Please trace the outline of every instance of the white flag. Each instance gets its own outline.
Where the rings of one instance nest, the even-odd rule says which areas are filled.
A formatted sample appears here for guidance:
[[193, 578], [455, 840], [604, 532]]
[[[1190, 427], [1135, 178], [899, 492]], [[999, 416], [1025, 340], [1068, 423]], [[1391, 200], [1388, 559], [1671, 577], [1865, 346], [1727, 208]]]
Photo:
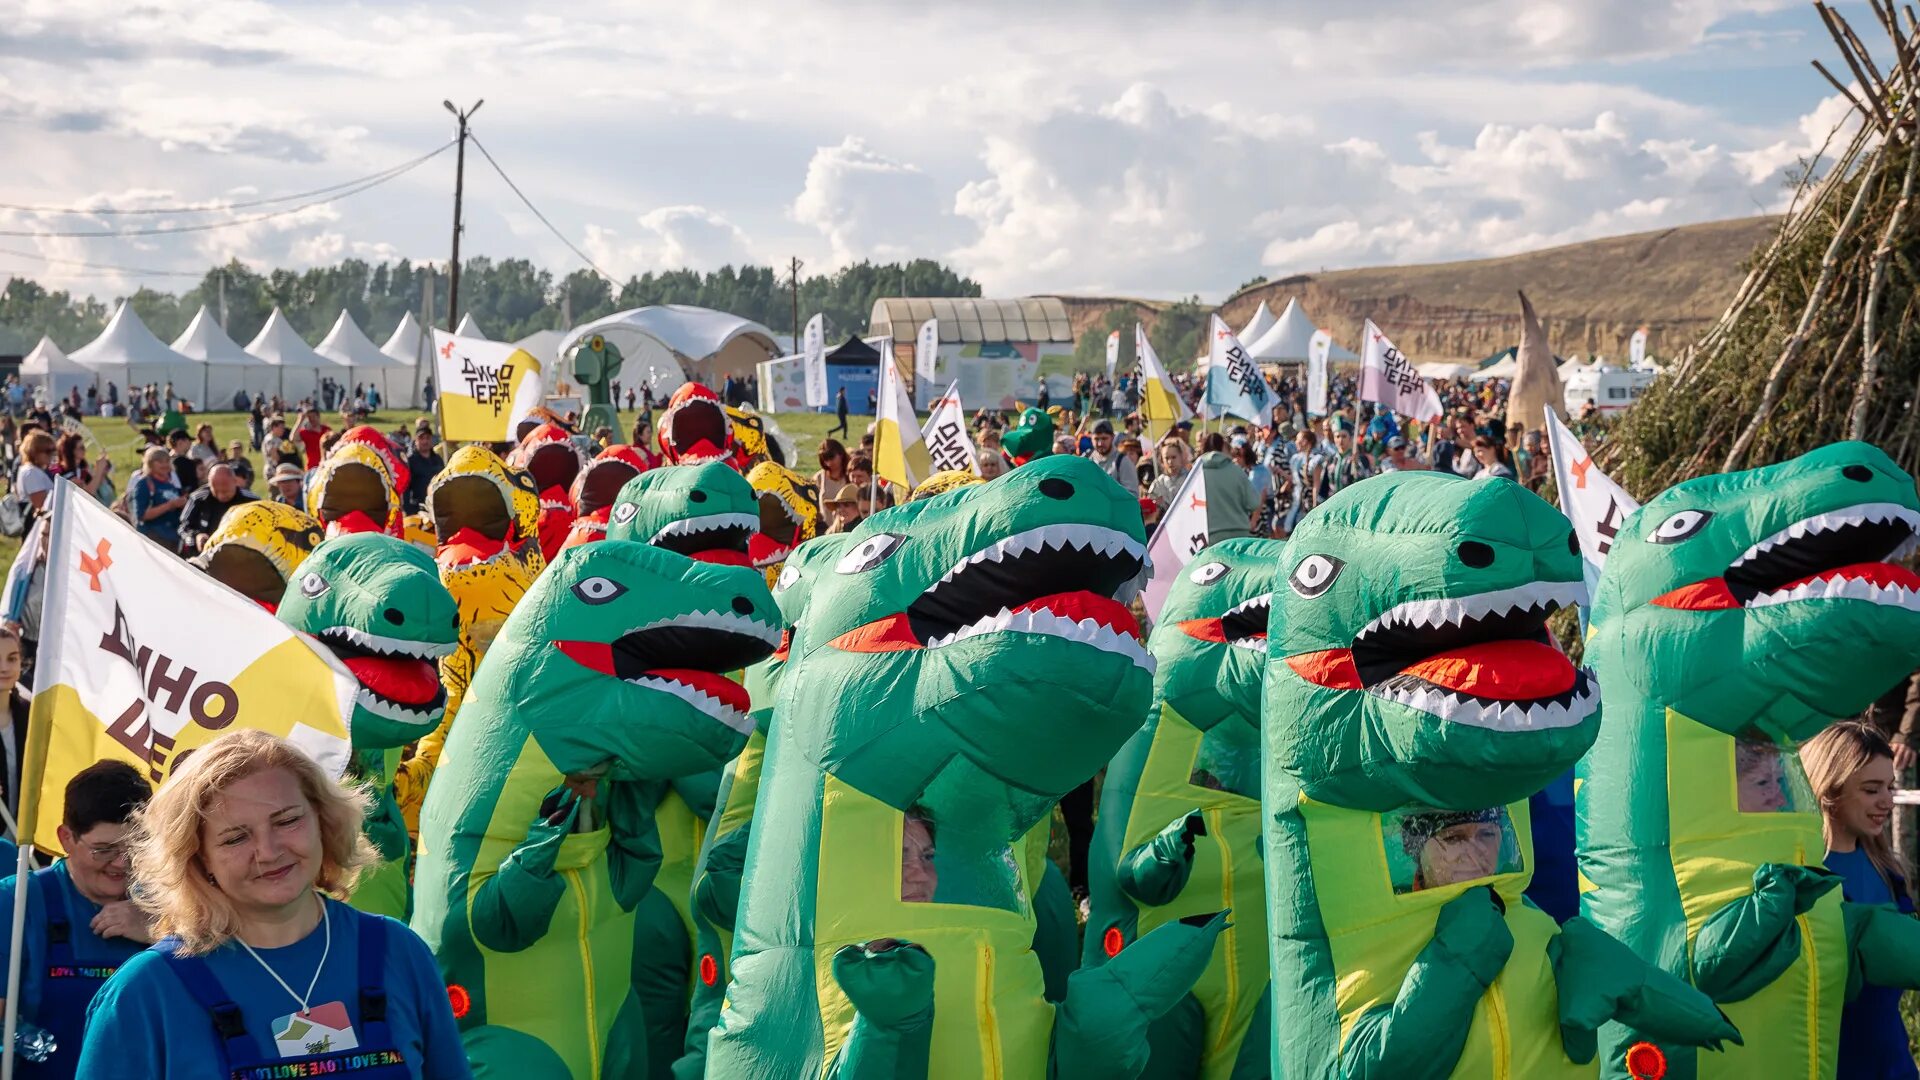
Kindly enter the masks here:
[[1309, 342], [1307, 360], [1306, 408], [1310, 416], [1326, 416], [1328, 412], [1329, 382], [1329, 357], [1332, 340], [1329, 332], [1323, 329], [1317, 329]]
[[1646, 351], [1649, 334], [1649, 327], [1641, 326], [1632, 336], [1630, 340], [1630, 368], [1634, 370], [1643, 370], [1646, 359]]
[[1120, 333], [1117, 329], [1108, 334], [1106, 345], [1106, 366], [1107, 377], [1110, 383], [1115, 379], [1120, 347]]
[[809, 407], [816, 408], [826, 406], [829, 402], [825, 357], [824, 322], [823, 314], [816, 314], [806, 324], [803, 335], [803, 365], [805, 376], [806, 402]]
[[68, 481], [56, 485], [46, 568], [43, 625], [32, 710], [33, 733], [23, 771], [22, 836], [59, 851], [60, 802], [67, 779], [103, 757], [132, 762], [157, 785], [187, 753], [232, 728], [256, 728], [289, 739], [338, 777], [349, 761], [348, 725], [360, 684], [331, 654], [242, 595], [220, 584], [153, 541]]
[[916, 382], [923, 380], [931, 385], [937, 377], [939, 334], [937, 318], [930, 318], [920, 326], [916, 337], [915, 350]]
[[1204, 469], [1195, 465], [1173, 497], [1170, 506], [1161, 508], [1161, 518], [1148, 546], [1152, 574], [1142, 593], [1142, 602], [1150, 619], [1157, 620], [1172, 583], [1197, 553], [1208, 545], [1207, 492]]
[[1373, 402], [1412, 419], [1426, 421], [1439, 417], [1443, 411], [1436, 393], [1410, 362], [1371, 321], [1367, 320], [1364, 325], [1360, 400]]
[[963, 470], [978, 472], [976, 451], [967, 428], [965, 411], [960, 399], [956, 380], [949, 387], [945, 394], [933, 404], [928, 421], [922, 429], [922, 440], [926, 445], [932, 469], [936, 471]]
[[432, 335], [435, 351], [435, 383], [442, 422], [442, 436], [449, 442], [516, 442], [518, 425], [543, 403], [544, 381], [541, 362], [531, 353], [513, 344], [451, 334], [434, 328]]
[[1191, 418], [1193, 414], [1154, 351], [1142, 326], [1136, 322], [1136, 358], [1141, 381], [1140, 391], [1141, 413], [1150, 425], [1157, 420], [1169, 427], [1179, 420]]
[[1595, 466], [1590, 455], [1581, 443], [1549, 407], [1545, 419], [1560, 505], [1564, 514], [1573, 522], [1585, 565], [1584, 577], [1591, 592], [1619, 527], [1626, 516], [1638, 508], [1637, 502]]

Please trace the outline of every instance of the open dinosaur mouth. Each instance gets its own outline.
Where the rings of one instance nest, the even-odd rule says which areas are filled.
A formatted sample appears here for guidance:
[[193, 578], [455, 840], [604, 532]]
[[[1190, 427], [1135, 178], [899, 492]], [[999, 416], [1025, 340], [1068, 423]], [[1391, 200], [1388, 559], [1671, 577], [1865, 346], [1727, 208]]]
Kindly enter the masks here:
[[1179, 628], [1190, 637], [1200, 641], [1229, 644], [1234, 647], [1264, 653], [1267, 647], [1269, 618], [1272, 598], [1270, 593], [1250, 598], [1219, 617], [1188, 620], [1178, 624]]
[[343, 625], [320, 630], [315, 636], [329, 647], [361, 684], [356, 699], [358, 705], [389, 720], [415, 725], [437, 722], [446, 707], [447, 696], [434, 661], [455, 651], [456, 642], [438, 643], [386, 637]]
[[636, 686], [672, 695], [743, 735], [753, 730], [748, 691], [725, 674], [765, 659], [782, 640], [778, 628], [729, 611], [702, 611], [671, 617], [627, 632], [611, 642], [555, 641], [555, 647], [582, 666]]
[[579, 454], [570, 442], [550, 441], [535, 446], [526, 454], [525, 469], [534, 478], [537, 490], [544, 492], [557, 488], [564, 492], [569, 490], [582, 469]]
[[506, 551], [513, 524], [511, 511], [512, 495], [494, 477], [478, 474], [467, 474], [443, 480], [432, 490], [429, 509], [438, 539], [437, 558], [443, 567], [452, 568], [489, 561]]
[[749, 555], [754, 568], [764, 568], [784, 560], [791, 552], [800, 529], [800, 520], [783, 497], [774, 491], [762, 491], [757, 494], [758, 510], [758, 530], [749, 538]]
[[386, 479], [370, 466], [359, 462], [343, 461], [332, 466], [320, 507], [320, 516], [325, 523], [345, 525], [350, 532], [383, 530], [391, 510]]
[[846, 651], [867, 652], [942, 648], [973, 637], [1008, 632], [1064, 638], [1129, 658], [1136, 666], [1152, 672], [1154, 662], [1143, 646], [1140, 628], [1128, 606], [1144, 582], [1148, 566], [1145, 546], [1117, 530], [1082, 524], [1056, 524], [1017, 533], [963, 559], [903, 611], [847, 632], [831, 644]]
[[1585, 589], [1579, 582], [1535, 582], [1519, 587], [1458, 597], [1415, 600], [1396, 605], [1363, 627], [1351, 647], [1289, 656], [1286, 663], [1305, 680], [1327, 688], [1362, 690], [1451, 722], [1501, 731], [1543, 730], [1577, 725], [1590, 717], [1599, 704], [1597, 683], [1550, 642], [1545, 626], [1548, 616], [1560, 606], [1586, 602]]
[[716, 400], [702, 397], [689, 397], [668, 409], [662, 420], [662, 428], [678, 455], [683, 458], [690, 454], [712, 457], [719, 456], [730, 432], [730, 420]]
[[759, 525], [759, 519], [750, 513], [720, 513], [693, 517], [671, 522], [656, 533], [649, 541], [652, 546], [664, 548], [703, 562], [740, 566], [749, 566], [749, 539]]
[[603, 458], [591, 462], [585, 469], [578, 500], [578, 511], [583, 517], [607, 508], [617, 501], [618, 492], [630, 480], [639, 475], [640, 471], [628, 462], [617, 458]]
[[1808, 600], [1854, 600], [1920, 611], [1920, 575], [1894, 563], [1920, 548], [1920, 513], [1894, 503], [1868, 503], [1812, 515], [1757, 543], [1732, 562], [1723, 576], [1693, 583], [1652, 599], [1652, 605], [1682, 610], [1715, 610], [1758, 607]]
[[283, 597], [288, 584], [279, 569], [267, 556], [240, 543], [229, 541], [218, 546], [206, 558], [205, 567], [208, 574], [270, 610], [274, 610]]

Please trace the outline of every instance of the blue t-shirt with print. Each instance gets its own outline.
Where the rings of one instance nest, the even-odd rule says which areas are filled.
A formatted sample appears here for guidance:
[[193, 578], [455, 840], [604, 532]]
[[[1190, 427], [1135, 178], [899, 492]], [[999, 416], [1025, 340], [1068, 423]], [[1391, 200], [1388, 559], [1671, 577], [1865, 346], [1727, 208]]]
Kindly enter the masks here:
[[[20, 1016], [54, 1032], [60, 1044], [36, 1076], [72, 1075], [79, 1056], [79, 1016], [50, 1016], [45, 1008], [49, 970], [49, 913], [37, 889], [29, 887], [22, 945], [21, 997]], [[63, 898], [75, 968], [102, 969], [119, 967], [148, 947], [144, 943], [122, 938], [99, 938], [90, 927], [102, 908], [81, 894], [71, 877], [65, 859], [32, 874], [52, 882], [56, 896]], [[0, 882], [0, 912], [11, 915], [18, 878], [10, 876]], [[10, 935], [0, 934], [0, 970], [11, 961]]]
[[[1920, 1073], [1908, 1048], [1907, 1034], [1899, 1009], [1901, 989], [1864, 984], [1856, 998], [1843, 1006], [1836, 1077], [1840, 1080], [1914, 1080]], [[1825, 858], [1825, 866], [1842, 877], [1842, 894], [1845, 901], [1874, 905], [1895, 905], [1895, 896], [1863, 848], [1844, 853], [1828, 852]], [[1903, 898], [1897, 908], [1911, 913], [1914, 906]]]
[[[258, 960], [234, 940], [201, 957], [232, 1002], [239, 1005], [247, 1034], [259, 1045], [262, 1061], [304, 1056], [319, 1044], [329, 1051], [352, 1050], [364, 1031], [358, 999], [363, 986], [379, 986], [385, 990], [390, 1034], [410, 1076], [430, 1080], [465, 1080], [472, 1076], [443, 982], [428, 947], [405, 924], [327, 900], [324, 906], [333, 941], [326, 945], [327, 930], [319, 926], [301, 941], [281, 948], [256, 949]], [[214, 1075], [223, 1051], [210, 1014], [195, 1001], [165, 955], [149, 950], [131, 959], [95, 998], [89, 1013], [79, 1075], [89, 1080], [195, 1080]], [[387, 922], [384, 971], [371, 977], [356, 971], [360, 928], [376, 918]], [[308, 1000], [314, 1024], [289, 1024], [302, 1005], [267, 968], [303, 993], [319, 968], [319, 977]], [[285, 1054], [274, 1034], [289, 1034]], [[331, 1025], [344, 1017], [345, 1029]]]

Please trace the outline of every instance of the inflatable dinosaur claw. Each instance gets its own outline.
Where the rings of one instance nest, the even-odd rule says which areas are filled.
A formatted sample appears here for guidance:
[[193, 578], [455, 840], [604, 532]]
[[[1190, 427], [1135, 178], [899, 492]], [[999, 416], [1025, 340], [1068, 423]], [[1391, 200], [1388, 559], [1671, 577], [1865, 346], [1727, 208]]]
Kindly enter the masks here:
[[1641, 960], [1618, 941], [1577, 916], [1562, 925], [1561, 932], [1548, 947], [1554, 968], [1562, 1041], [1569, 1058], [1580, 1065], [1593, 1061], [1597, 1053], [1599, 1028], [1604, 1024], [1616, 1020], [1630, 1025], [1665, 1044], [1720, 1049], [1723, 1042], [1742, 1043], [1740, 1033], [1721, 1010], [1673, 976]]
[[1229, 927], [1227, 910], [1168, 922], [1150, 931], [1100, 967], [1077, 971], [1068, 979], [1068, 991], [1056, 1021], [1052, 1075], [1066, 1080], [1079, 1077], [1096, 1078], [1138, 1076], [1149, 1060], [1148, 1028], [1182, 999], [1212, 960], [1217, 937]]

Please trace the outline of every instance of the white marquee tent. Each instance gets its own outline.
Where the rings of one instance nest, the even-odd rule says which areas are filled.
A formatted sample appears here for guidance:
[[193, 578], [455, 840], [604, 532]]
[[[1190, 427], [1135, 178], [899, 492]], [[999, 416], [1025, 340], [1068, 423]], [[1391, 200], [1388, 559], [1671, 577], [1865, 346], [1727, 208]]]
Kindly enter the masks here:
[[[1296, 298], [1290, 298], [1281, 315], [1268, 330], [1255, 341], [1243, 341], [1252, 357], [1261, 362], [1276, 364], [1306, 364], [1309, 345], [1317, 329], [1313, 320], [1306, 314]], [[1335, 342], [1330, 349], [1330, 360], [1358, 362], [1358, 355]]]
[[1277, 321], [1264, 300], [1259, 303], [1255, 312], [1248, 322], [1238, 333], [1238, 339], [1244, 346], [1256, 341], [1269, 330]]
[[[396, 395], [394, 400], [412, 407], [422, 404], [419, 393], [424, 381], [419, 376], [418, 368], [423, 351], [423, 330], [410, 310], [404, 316], [380, 349], [382, 353], [406, 368], [407, 388]], [[399, 389], [390, 378], [389, 386]]]
[[315, 350], [320, 355], [351, 369], [343, 380], [348, 387], [370, 385], [377, 388], [382, 406], [411, 403], [413, 365], [400, 363], [373, 344], [349, 313], [343, 309], [329, 332]]
[[279, 373], [271, 365], [245, 351], [227, 335], [206, 306], [202, 305], [186, 329], [172, 344], [173, 350], [201, 364], [202, 381], [195, 391], [206, 410], [225, 410], [233, 408], [237, 394], [272, 394], [279, 391]]
[[686, 305], [660, 305], [615, 313], [571, 330], [556, 351], [561, 354], [587, 334], [602, 333], [622, 354], [624, 362], [619, 379], [625, 387], [649, 382], [655, 397], [664, 397], [691, 377], [718, 389], [727, 374], [743, 376], [756, 370], [759, 364], [778, 356], [772, 332], [761, 324], [723, 312]]
[[78, 389], [84, 394], [86, 388], [96, 386], [97, 376], [93, 370], [72, 360], [49, 337], [43, 336], [34, 349], [23, 358], [20, 367], [20, 376], [24, 384], [30, 388], [44, 388], [50, 402], [63, 398], [73, 389]]
[[455, 336], [487, 340], [492, 340], [482, 329], [470, 313], [464, 313], [455, 330]]
[[198, 362], [176, 352], [153, 335], [127, 302], [123, 301], [99, 337], [71, 353], [71, 359], [94, 371], [102, 384], [115, 383], [121, 388], [153, 384], [161, 388], [173, 383], [176, 395], [189, 397], [201, 392], [204, 384], [203, 368]]
[[304, 399], [319, 400], [319, 388], [322, 377], [332, 377], [336, 382], [345, 383], [350, 372], [347, 366], [321, 355], [305, 342], [276, 305], [267, 323], [246, 347], [246, 351], [280, 369], [279, 393], [291, 403]]

